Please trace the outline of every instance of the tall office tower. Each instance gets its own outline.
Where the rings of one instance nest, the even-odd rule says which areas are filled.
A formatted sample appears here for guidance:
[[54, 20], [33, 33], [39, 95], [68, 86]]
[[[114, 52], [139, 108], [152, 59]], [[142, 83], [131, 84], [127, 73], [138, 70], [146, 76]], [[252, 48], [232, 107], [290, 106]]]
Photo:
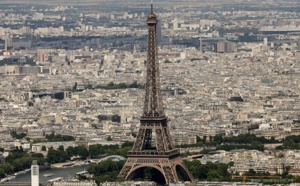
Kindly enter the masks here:
[[200, 35], [199, 42], [199, 50], [202, 55], [202, 39]]
[[264, 41], [264, 46], [268, 46], [268, 38], [266, 36], [263, 41]]
[[175, 18], [173, 21], [173, 30], [178, 30], [178, 18]]
[[161, 20], [159, 17], [157, 20], [156, 33], [157, 37], [156, 35], [157, 39], [157, 43], [161, 42], [162, 38], [162, 27]]
[[39, 186], [39, 166], [37, 164], [37, 160], [34, 160], [31, 167], [31, 186]]
[[9, 38], [8, 34], [5, 34], [5, 52], [7, 52], [8, 48], [8, 36]]
[[142, 116], [140, 120], [140, 127], [132, 150], [128, 152], [128, 159], [117, 177], [128, 179], [135, 179], [147, 166], [155, 169], [161, 173], [166, 183], [174, 183], [178, 182], [181, 176], [185, 180], [193, 181], [193, 178], [191, 174], [184, 164], [180, 156], [178, 149], [176, 149], [172, 140], [169, 128], [167, 124], [168, 120], [164, 112], [160, 86], [160, 80], [158, 58], [158, 54], [156, 36], [157, 17], [153, 11], [153, 5], [151, 2], [151, 11], [147, 18], [148, 32], [148, 39], [146, 81], [144, 107]]
[[218, 41], [215, 46], [215, 52], [220, 53], [227, 53], [236, 52], [237, 50], [237, 48], [236, 43], [228, 41]]
[[220, 41], [216, 43], [215, 48], [215, 52], [220, 53], [225, 53], [225, 41]]

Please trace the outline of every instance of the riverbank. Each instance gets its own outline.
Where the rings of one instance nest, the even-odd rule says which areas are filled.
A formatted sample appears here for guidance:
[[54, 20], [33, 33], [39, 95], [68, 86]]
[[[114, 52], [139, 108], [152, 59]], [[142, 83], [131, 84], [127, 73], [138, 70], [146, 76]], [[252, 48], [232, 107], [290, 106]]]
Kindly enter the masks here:
[[[57, 168], [53, 168], [45, 170], [40, 170], [39, 176], [40, 182], [41, 183], [46, 183], [50, 180], [58, 177], [62, 177], [65, 179], [70, 179], [74, 177], [75, 177], [76, 173], [83, 171], [86, 171], [89, 167], [91, 165], [87, 164], [82, 164], [80, 165], [79, 164], [69, 167]], [[17, 175], [16, 178], [9, 181], [7, 182], [31, 182], [31, 174], [32, 173], [28, 172], [24, 174]]]
[[65, 162], [61, 163], [51, 164], [51, 168], [61, 168], [68, 167], [77, 166], [81, 166], [87, 164], [89, 164], [84, 161], [68, 161], [70, 162]]

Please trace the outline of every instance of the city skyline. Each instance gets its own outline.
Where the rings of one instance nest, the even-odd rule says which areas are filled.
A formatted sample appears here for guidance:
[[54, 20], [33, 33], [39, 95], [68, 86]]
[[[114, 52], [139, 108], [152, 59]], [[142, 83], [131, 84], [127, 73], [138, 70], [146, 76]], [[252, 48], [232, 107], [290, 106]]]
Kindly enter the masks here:
[[[163, 120], [167, 124], [174, 148], [180, 150], [176, 155], [180, 155], [187, 167], [200, 186], [203, 181], [208, 181], [210, 185], [241, 185], [241, 180], [232, 179], [232, 175], [273, 176], [281, 175], [277, 183], [300, 181], [299, 149], [300, 133], [300, 97], [299, 93], [300, 53], [300, 2], [271, 0], [261, 1], [155, 1], [155, 13], [159, 18], [155, 31], [157, 38], [148, 43], [149, 29], [145, 23], [149, 10], [150, 1], [69, 1], [24, 1], [22, 5], [17, 1], [1, 1], [0, 14], [0, 182], [28, 182], [27, 173], [33, 160], [37, 160], [40, 171], [39, 182], [45, 185], [47, 181], [60, 180], [57, 184], [71, 184], [69, 177], [74, 177], [76, 184], [85, 184], [79, 179], [91, 178], [85, 183], [92, 186], [105, 183], [109, 185], [136, 184], [126, 182], [117, 176], [124, 165], [127, 157], [132, 158], [132, 153], [146, 153], [145, 149], [132, 151], [135, 141], [145, 142], [146, 151], [150, 149], [157, 142], [151, 136], [145, 120], [141, 120], [140, 116], [169, 116]], [[154, 104], [152, 100], [157, 97], [160, 93], [153, 94], [145, 104], [144, 99], [149, 85], [146, 67], [155, 55], [155, 63], [159, 64], [160, 74], [154, 74], [162, 81], [156, 90], [161, 89], [162, 101]], [[140, 184], [152, 185], [156, 183], [144, 181], [164, 177], [161, 173], [148, 169], [140, 176], [143, 180]], [[149, 46], [154, 46], [153, 42], [158, 42], [156, 53], [149, 56]], [[63, 167], [74, 167], [66, 170], [72, 175], [64, 174]], [[147, 112], [156, 105], [160, 105], [159, 109]], [[140, 129], [149, 131], [143, 135], [139, 134]], [[141, 123], [145, 126], [139, 128]], [[159, 143], [161, 149], [163, 143]]]

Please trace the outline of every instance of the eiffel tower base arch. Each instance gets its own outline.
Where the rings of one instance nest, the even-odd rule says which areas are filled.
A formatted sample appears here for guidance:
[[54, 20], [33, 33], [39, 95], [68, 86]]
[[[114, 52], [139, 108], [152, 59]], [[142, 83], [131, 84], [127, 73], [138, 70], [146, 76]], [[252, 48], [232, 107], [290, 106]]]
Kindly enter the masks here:
[[171, 158], [169, 157], [162, 158], [152, 157], [143, 157], [139, 158], [135, 157], [128, 157], [128, 158], [125, 164], [120, 172], [118, 176], [119, 177], [126, 179], [132, 179], [136, 170], [146, 167], [150, 167], [158, 170], [164, 177], [166, 183], [175, 183], [180, 181], [178, 176], [177, 174], [176, 167], [181, 167], [184, 172], [186, 176], [184, 181], [193, 181], [193, 177], [188, 170], [184, 164], [180, 157]]

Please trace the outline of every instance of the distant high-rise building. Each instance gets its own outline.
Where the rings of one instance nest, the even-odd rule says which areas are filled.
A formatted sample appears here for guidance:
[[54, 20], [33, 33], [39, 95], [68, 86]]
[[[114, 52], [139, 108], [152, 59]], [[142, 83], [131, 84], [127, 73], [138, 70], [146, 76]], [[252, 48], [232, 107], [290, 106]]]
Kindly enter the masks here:
[[199, 42], [200, 42], [199, 45], [199, 50], [202, 55], [202, 39], [200, 35]]
[[161, 20], [159, 17], [157, 20], [156, 31], [157, 43], [161, 42], [162, 38], [162, 25]]
[[19, 29], [21, 33], [26, 34], [30, 34], [31, 30], [30, 27], [24, 26]]
[[264, 46], [268, 46], [268, 38], [266, 36], [264, 39]]
[[219, 31], [212, 31], [212, 37], [219, 37], [220, 35], [219, 36]]
[[8, 48], [8, 34], [5, 34], [5, 52], [7, 52]]
[[236, 52], [237, 50], [236, 44], [234, 42], [226, 41], [219, 41], [215, 46], [215, 52], [220, 53], [227, 53]]
[[223, 41], [216, 43], [215, 48], [215, 52], [220, 53], [224, 53], [225, 51], [225, 42]]
[[178, 30], [178, 18], [175, 18], [173, 21], [173, 30]]
[[37, 162], [38, 161], [34, 160], [31, 167], [31, 186], [39, 186], [39, 165], [38, 167]]
[[60, 26], [59, 29], [60, 32], [64, 32], [64, 26]]

